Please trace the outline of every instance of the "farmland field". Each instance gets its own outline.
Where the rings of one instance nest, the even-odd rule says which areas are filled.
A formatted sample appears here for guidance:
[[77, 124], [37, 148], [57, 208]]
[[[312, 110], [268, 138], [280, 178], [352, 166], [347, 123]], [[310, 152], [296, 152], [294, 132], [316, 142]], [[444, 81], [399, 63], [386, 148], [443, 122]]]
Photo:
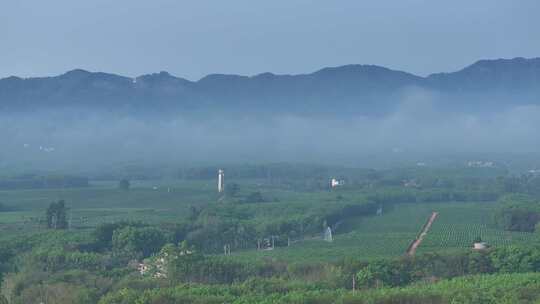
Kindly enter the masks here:
[[[214, 181], [185, 181], [173, 180], [167, 181], [159, 180], [157, 181], [133, 181], [130, 191], [118, 190], [118, 182], [110, 181], [92, 182], [90, 187], [80, 188], [21, 190], [10, 190], [0, 191], [0, 203], [14, 210], [0, 213], [0, 225], [11, 224], [19, 224], [28, 228], [30, 220], [43, 216], [46, 209], [51, 202], [59, 200], [65, 200], [73, 219], [74, 227], [93, 227], [100, 223], [124, 220], [141, 221], [148, 223], [175, 222], [184, 219], [190, 206], [195, 206], [215, 203], [218, 199]], [[327, 204], [335, 199], [335, 194], [327, 192], [297, 192], [284, 189], [277, 189], [261, 185], [255, 180], [241, 180], [242, 187], [239, 196], [248, 194], [252, 191], [260, 191], [268, 200], [273, 201], [262, 205], [246, 205], [242, 207], [253, 213], [254, 217], [262, 220], [282, 215], [284, 209], [279, 207], [286, 207], [288, 212], [301, 213], [307, 208]], [[354, 200], [357, 193], [351, 193], [348, 198]]]
[[284, 248], [277, 248], [272, 251], [260, 251], [240, 252], [239, 256], [246, 256], [252, 254], [263, 257], [273, 257], [286, 260], [334, 260], [345, 257], [353, 257], [367, 260], [371, 259], [402, 256], [410, 242], [414, 239], [432, 211], [440, 211], [439, 216], [419, 248], [419, 253], [470, 248], [473, 240], [478, 234], [487, 242], [495, 246], [505, 246], [511, 244], [521, 244], [538, 240], [533, 234], [521, 232], [507, 232], [490, 226], [490, 213], [493, 203], [473, 203], [449, 202], [447, 203], [421, 203], [399, 204], [393, 206], [381, 216], [359, 217], [345, 221], [335, 235], [332, 243], [326, 242], [321, 239], [301, 241]]
[[432, 226], [429, 232], [419, 248], [419, 252], [442, 251], [452, 249], [458, 249], [471, 248], [475, 238], [479, 237], [490, 245], [495, 247], [506, 246], [512, 244], [521, 244], [540, 243], [540, 239], [536, 233], [505, 231], [493, 225], [492, 218], [493, 203], [446, 203], [433, 206], [439, 213], [438, 217]]
[[0, 225], [15, 224], [26, 227], [33, 227], [32, 222], [37, 218], [44, 216], [44, 211], [51, 202], [59, 200], [65, 200], [70, 211], [74, 227], [91, 227], [104, 222], [113, 222], [121, 220], [129, 220], [150, 222], [176, 221], [183, 218], [189, 206], [216, 200], [216, 194], [210, 190], [210, 184], [206, 182], [188, 182], [180, 183], [157, 181], [150, 182], [146, 181], [140, 182], [135, 181], [129, 191], [124, 191], [117, 189], [117, 182], [103, 182], [93, 183], [91, 187], [83, 188], [55, 189], [21, 190], [0, 191], [0, 201], [3, 205], [14, 209], [14, 212], [0, 212]]
[[[242, 258], [275, 258], [288, 261], [330, 261], [349, 257], [367, 260], [402, 256], [410, 243], [414, 239], [431, 212], [438, 211], [439, 216], [419, 248], [417, 253], [471, 248], [472, 240], [479, 236], [491, 245], [500, 246], [537, 242], [538, 238], [531, 233], [519, 232], [508, 232], [492, 226], [490, 218], [494, 203], [456, 202], [440, 203], [402, 203], [385, 205], [382, 215], [361, 216], [344, 219], [334, 228], [334, 242], [325, 242], [320, 235], [312, 235], [297, 239], [293, 239], [289, 247], [278, 247], [270, 251], [255, 251], [256, 243], [250, 248], [235, 251], [233, 255]], [[61, 199], [65, 199], [70, 209], [70, 217], [74, 228], [90, 228], [99, 224], [129, 220], [150, 223], [177, 222], [186, 218], [189, 207], [216, 202], [218, 197], [214, 183], [207, 181], [134, 181], [129, 191], [118, 190], [116, 182], [94, 182], [87, 188], [0, 191], [0, 201], [3, 205], [14, 208], [14, 211], [0, 213], [0, 227], [1, 231], [20, 232], [39, 229], [40, 225], [36, 220], [44, 215], [44, 211], [50, 202]], [[240, 181], [242, 195], [258, 189], [271, 201], [264, 204], [251, 204], [241, 205], [242, 212], [249, 214], [254, 222], [263, 222], [303, 213], [312, 208], [323, 208], [336, 202], [336, 192], [300, 192], [258, 184], [255, 180]], [[354, 201], [363, 196], [360, 191], [341, 191], [341, 200]]]
[[284, 248], [277, 248], [272, 251], [252, 251], [239, 253], [240, 257], [252, 254], [262, 257], [272, 257], [291, 261], [302, 260], [335, 260], [346, 257], [360, 258], [364, 260], [402, 256], [405, 252], [410, 242], [414, 239], [432, 211], [438, 211], [439, 215], [422, 243], [418, 249], [418, 253], [451, 251], [467, 249], [471, 248], [474, 239], [479, 236], [491, 246], [507, 246], [512, 244], [516, 245], [539, 242], [540, 240], [536, 234], [523, 232], [510, 232], [494, 227], [491, 221], [491, 213], [494, 203], [486, 202], [479, 203], [471, 202], [450, 202], [446, 203], [422, 203], [396, 204], [381, 216], [361, 217], [348, 220], [342, 224], [341, 229], [347, 231], [342, 233], [335, 233], [333, 243], [326, 242], [321, 239], [301, 241]]

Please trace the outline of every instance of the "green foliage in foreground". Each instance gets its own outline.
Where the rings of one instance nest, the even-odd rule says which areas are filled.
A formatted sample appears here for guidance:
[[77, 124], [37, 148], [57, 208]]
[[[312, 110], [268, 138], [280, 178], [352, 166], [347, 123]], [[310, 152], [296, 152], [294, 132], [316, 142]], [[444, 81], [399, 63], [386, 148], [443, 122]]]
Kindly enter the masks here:
[[[420, 172], [408, 170], [393, 170], [386, 172], [366, 172], [359, 176], [344, 175], [347, 185], [329, 192], [326, 173], [314, 178], [279, 181], [273, 177], [263, 181], [238, 181], [238, 188], [231, 184], [225, 197], [217, 202], [215, 183], [208, 180], [174, 182], [134, 181], [128, 192], [119, 188], [118, 180], [94, 188], [21, 190], [0, 191], [0, 200], [6, 208], [0, 215], [0, 273], [3, 277], [2, 292], [11, 303], [151, 304], [184, 303], [493, 303], [525, 303], [539, 301], [539, 275], [530, 273], [540, 271], [540, 249], [533, 233], [505, 231], [490, 224], [495, 200], [502, 194], [520, 192], [513, 179], [506, 180], [467, 171], [456, 176], [450, 172]], [[39, 220], [28, 218], [46, 214], [47, 203], [65, 198], [75, 223], [70, 231], [53, 229], [43, 231]], [[403, 252], [432, 211], [439, 211], [439, 217], [414, 257], [403, 257]], [[531, 231], [532, 218], [513, 212], [510, 223], [521, 230]], [[493, 247], [476, 253], [470, 249], [473, 239], [479, 236]], [[275, 241], [276, 249], [255, 251], [257, 243], [271, 236]], [[333, 243], [320, 240], [321, 230], [330, 225], [335, 233]], [[151, 270], [141, 275], [137, 269], [141, 261]], [[232, 250], [232, 255], [222, 255], [224, 246]], [[358, 289], [354, 295], [351, 291], [353, 277]], [[375, 216], [380, 206], [383, 210], [382, 216]], [[215, 170], [208, 170], [211, 178], [215, 178]], [[412, 182], [412, 187], [402, 185], [404, 181]], [[18, 232], [16, 236], [3, 231]]]
[[173, 287], [142, 290], [130, 288], [125, 288], [110, 294], [101, 299], [100, 304], [126, 304], [130, 303], [145, 304], [194, 303], [231, 303], [236, 304], [259, 303], [263, 304], [278, 303], [326, 303], [355, 304], [412, 303], [429, 303], [433, 304], [456, 303], [534, 303], [540, 299], [540, 274], [536, 273], [526, 274], [470, 276], [432, 283], [424, 283], [402, 288], [386, 288], [355, 291], [354, 295], [351, 290], [324, 288], [297, 282], [287, 282], [283, 280], [275, 279], [262, 280], [257, 279], [234, 285], [180, 285]]
[[[166, 267], [157, 270], [166, 276], [157, 277], [140, 275], [125, 257], [140, 254], [141, 244], [159, 234], [159, 230], [153, 226], [117, 226], [111, 236], [109, 228], [97, 233], [79, 235], [64, 231], [53, 230], [23, 238], [19, 237], [2, 244], [1, 248], [10, 248], [3, 262], [14, 265], [5, 276], [4, 291], [14, 303], [34, 303], [47, 294], [51, 303], [151, 303], [334, 303], [335, 298], [345, 303], [418, 303], [417, 299], [433, 301], [425, 303], [446, 303], [445, 293], [439, 291], [425, 294], [412, 294], [407, 302], [377, 302], [385, 296], [368, 290], [383, 287], [405, 288], [410, 285], [476, 274], [490, 274], [527, 273], [540, 271], [540, 247], [507, 247], [478, 252], [469, 251], [447, 255], [427, 254], [390, 260], [366, 261], [358, 259], [329, 263], [292, 263], [271, 259], [255, 261], [240, 259], [234, 256], [205, 255], [194, 251], [183, 242], [182, 246], [166, 245], [161, 251], [164, 255], [153, 257]], [[112, 237], [110, 250], [95, 245], [93, 238], [100, 235]], [[351, 290], [353, 275], [357, 278], [357, 288], [361, 288], [366, 296], [361, 298], [353, 297], [344, 290]], [[212, 296], [194, 295], [187, 286], [200, 286], [202, 291], [210, 290]], [[531, 296], [536, 300], [537, 290], [533, 290]], [[509, 297], [517, 297], [522, 295], [510, 293]], [[224, 292], [214, 294], [215, 290]]]

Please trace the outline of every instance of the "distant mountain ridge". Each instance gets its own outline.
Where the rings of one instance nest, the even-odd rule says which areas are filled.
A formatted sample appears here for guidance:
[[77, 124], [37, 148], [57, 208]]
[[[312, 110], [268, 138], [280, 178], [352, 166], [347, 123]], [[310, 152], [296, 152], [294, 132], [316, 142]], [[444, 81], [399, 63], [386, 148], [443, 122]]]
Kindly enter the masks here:
[[21, 78], [12, 76], [0, 80], [0, 109], [5, 111], [65, 107], [77, 107], [140, 112], [151, 111], [162, 112], [216, 111], [278, 113], [355, 113], [367, 115], [385, 114], [394, 109], [407, 90], [418, 88], [436, 92], [447, 105], [457, 108], [475, 105], [503, 106], [507, 104], [540, 104], [540, 58], [515, 58], [513, 59], [481, 60], [459, 71], [448, 73], [438, 73], [423, 77], [374, 65], [349, 65], [321, 69], [311, 74], [281, 75], [266, 73], [250, 76], [211, 74], [197, 81], [193, 81], [173, 76], [166, 72], [144, 75], [134, 78], [99, 72], [90, 72], [78, 69], [53, 77]]

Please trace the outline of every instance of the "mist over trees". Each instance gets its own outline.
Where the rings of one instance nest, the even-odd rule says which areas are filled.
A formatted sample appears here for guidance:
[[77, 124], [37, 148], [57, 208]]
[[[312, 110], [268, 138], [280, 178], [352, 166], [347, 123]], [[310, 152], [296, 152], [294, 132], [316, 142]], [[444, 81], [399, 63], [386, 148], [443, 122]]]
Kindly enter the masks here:
[[535, 153], [540, 151], [540, 144], [535, 135], [540, 129], [539, 79], [540, 59], [517, 58], [509, 60], [482, 60], [458, 72], [435, 74], [425, 78], [380, 67], [357, 65], [323, 69], [315, 73], [302, 75], [281, 75], [263, 74], [252, 77], [225, 75], [210, 75], [196, 82], [187, 81], [164, 73], [142, 76], [134, 79], [108, 74], [76, 70], [57, 77], [22, 79], [12, 77], [0, 80], [0, 135], [2, 147], [0, 151], [0, 168], [16, 167], [85, 169], [134, 162], [141, 164], [204, 162], [279, 162], [374, 163], [372, 158], [421, 160], [426, 157], [451, 153]]

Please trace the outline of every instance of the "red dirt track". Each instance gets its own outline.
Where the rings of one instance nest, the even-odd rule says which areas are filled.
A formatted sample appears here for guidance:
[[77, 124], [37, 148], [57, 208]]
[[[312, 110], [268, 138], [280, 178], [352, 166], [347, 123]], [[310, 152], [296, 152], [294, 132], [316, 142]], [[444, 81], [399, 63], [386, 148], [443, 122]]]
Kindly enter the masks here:
[[411, 244], [407, 250], [407, 254], [410, 256], [414, 256], [415, 253], [417, 249], [421, 243], [438, 215], [438, 212], [433, 212], [425, 225], [423, 229], [416, 239]]

